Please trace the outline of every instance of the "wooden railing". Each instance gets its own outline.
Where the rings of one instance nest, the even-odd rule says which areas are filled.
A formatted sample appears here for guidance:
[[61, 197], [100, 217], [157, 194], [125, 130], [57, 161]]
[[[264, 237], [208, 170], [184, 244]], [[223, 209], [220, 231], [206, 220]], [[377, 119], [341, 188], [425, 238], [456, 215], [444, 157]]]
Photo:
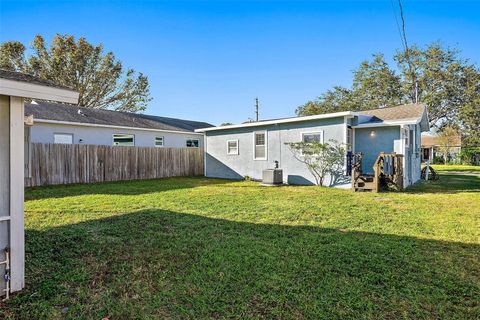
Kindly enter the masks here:
[[403, 189], [403, 155], [394, 153], [387, 153], [381, 152], [377, 158], [375, 162], [373, 167], [374, 171], [374, 175], [373, 192], [378, 192], [380, 185], [381, 181], [383, 181], [388, 184], [388, 183], [392, 183], [399, 189]]
[[352, 171], [351, 175], [352, 179], [352, 190], [356, 192], [356, 186], [358, 185], [358, 181], [361, 177], [362, 175], [362, 161], [363, 155], [360, 151], [360, 153], [352, 155]]
[[394, 153], [387, 153], [381, 152], [375, 161], [373, 166], [374, 174], [373, 175], [364, 175], [362, 171], [362, 162], [363, 154], [359, 153], [353, 156], [352, 165], [352, 191], [357, 191], [362, 190], [367, 191], [378, 192], [382, 184], [389, 186], [390, 184], [394, 184], [398, 190], [403, 189], [403, 155]]

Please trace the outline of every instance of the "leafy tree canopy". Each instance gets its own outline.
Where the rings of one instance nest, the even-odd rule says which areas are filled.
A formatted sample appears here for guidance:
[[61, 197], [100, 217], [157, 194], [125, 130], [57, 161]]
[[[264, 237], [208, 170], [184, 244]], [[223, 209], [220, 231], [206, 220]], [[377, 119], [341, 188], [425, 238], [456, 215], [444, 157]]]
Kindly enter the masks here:
[[43, 79], [51, 80], [58, 84], [70, 87], [78, 91], [80, 95], [78, 105], [85, 107], [101, 109], [111, 109], [122, 111], [136, 112], [145, 110], [150, 99], [148, 78], [141, 73], [137, 73], [132, 69], [124, 69], [121, 62], [117, 60], [112, 52], [104, 52], [103, 45], [95, 45], [88, 43], [84, 37], [75, 40], [74, 36], [57, 34], [53, 39], [50, 46], [46, 45], [43, 37], [38, 35], [34, 38], [31, 49], [32, 53], [27, 55], [25, 46], [17, 41], [8, 41], [0, 44], [0, 68], [6, 70], [17, 71], [31, 74]]
[[398, 52], [394, 55], [395, 68], [389, 65], [382, 54], [373, 54], [371, 60], [362, 62], [358, 68], [353, 71], [353, 80], [350, 88], [336, 86], [322, 94], [316, 99], [308, 102], [297, 108], [296, 113], [300, 116], [351, 110], [364, 110], [415, 102], [417, 94], [419, 104], [423, 103], [427, 106], [431, 126], [441, 130], [444, 126], [455, 125], [462, 127], [466, 140], [471, 144], [480, 143], [479, 131], [480, 123], [480, 71], [478, 67], [467, 60], [460, 57], [459, 50], [444, 47], [439, 43], [434, 43], [422, 48], [414, 45], [409, 49], [410, 67], [404, 51]]

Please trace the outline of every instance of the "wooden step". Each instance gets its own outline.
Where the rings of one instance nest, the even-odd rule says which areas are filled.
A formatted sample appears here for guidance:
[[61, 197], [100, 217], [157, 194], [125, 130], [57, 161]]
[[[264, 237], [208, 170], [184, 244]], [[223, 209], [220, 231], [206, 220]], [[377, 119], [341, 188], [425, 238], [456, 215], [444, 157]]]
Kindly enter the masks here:
[[358, 185], [356, 187], [357, 190], [373, 190], [374, 185], [373, 182], [368, 182], [364, 183], [358, 183]]

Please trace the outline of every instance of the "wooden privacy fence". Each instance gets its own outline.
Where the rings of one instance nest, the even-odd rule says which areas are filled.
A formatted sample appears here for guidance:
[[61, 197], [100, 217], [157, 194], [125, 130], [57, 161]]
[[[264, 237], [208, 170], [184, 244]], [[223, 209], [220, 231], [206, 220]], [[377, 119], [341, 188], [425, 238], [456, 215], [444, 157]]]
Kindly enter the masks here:
[[92, 145], [46, 144], [31, 143], [30, 175], [25, 177], [25, 186], [37, 186], [79, 183], [93, 183], [97, 182], [145, 179], [180, 176], [198, 176], [204, 174], [204, 157], [202, 148], [171, 148], [127, 147]]

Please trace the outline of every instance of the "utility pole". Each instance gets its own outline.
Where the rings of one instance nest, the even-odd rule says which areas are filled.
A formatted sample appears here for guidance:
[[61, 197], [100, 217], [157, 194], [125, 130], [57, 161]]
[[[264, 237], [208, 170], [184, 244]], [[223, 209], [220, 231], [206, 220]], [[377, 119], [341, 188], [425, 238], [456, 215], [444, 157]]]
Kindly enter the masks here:
[[259, 101], [257, 96], [255, 99], [255, 106], [256, 122], [260, 121], [259, 120]]

